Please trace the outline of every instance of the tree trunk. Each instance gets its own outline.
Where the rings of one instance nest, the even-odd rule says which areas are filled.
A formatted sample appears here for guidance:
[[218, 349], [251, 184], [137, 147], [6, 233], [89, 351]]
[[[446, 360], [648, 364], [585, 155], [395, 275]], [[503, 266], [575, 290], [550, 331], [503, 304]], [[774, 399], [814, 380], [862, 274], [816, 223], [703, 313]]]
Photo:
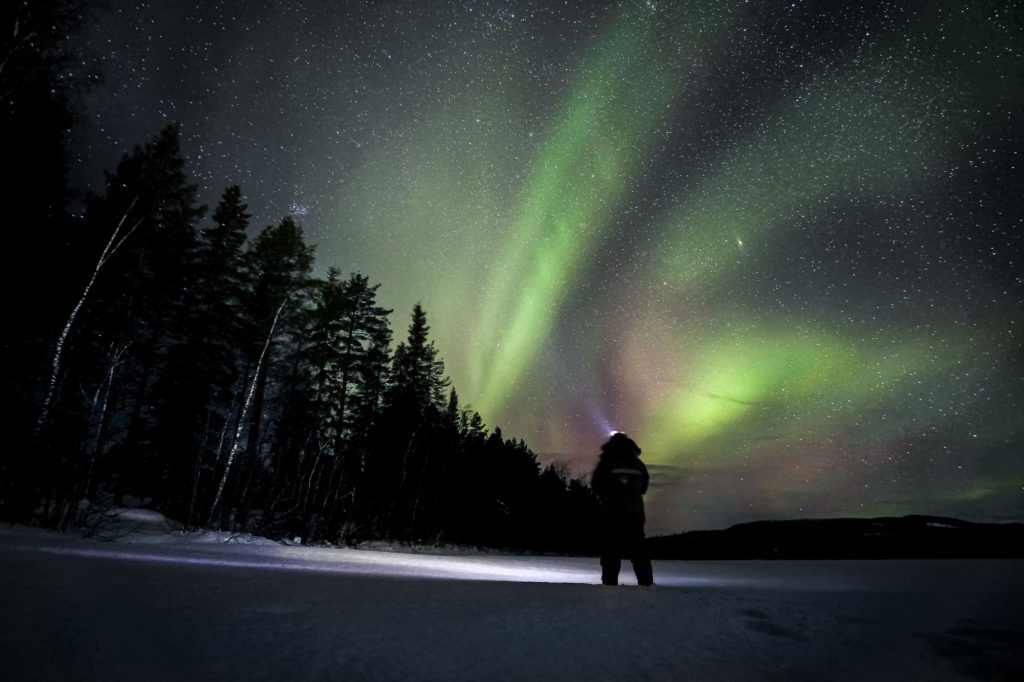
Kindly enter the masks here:
[[139, 197], [135, 197], [132, 201], [120, 220], [102, 252], [90, 278], [76, 304], [72, 310], [58, 338], [54, 353], [48, 387], [35, 428], [36, 435], [42, 431], [49, 419], [49, 413], [58, 388], [65, 344], [76, 319], [102, 268], [109, 259], [140, 224], [141, 219], [134, 224], [123, 236], [119, 236], [129, 213], [137, 201]]
[[289, 298], [287, 295], [278, 308], [275, 314], [256, 367], [256, 375], [253, 379], [239, 420], [231, 450], [228, 455], [211, 509], [209, 518], [211, 523], [220, 506], [224, 489], [233, 464], [237, 455], [247, 412], [252, 403], [257, 384], [262, 371], [264, 362], [279, 318]]

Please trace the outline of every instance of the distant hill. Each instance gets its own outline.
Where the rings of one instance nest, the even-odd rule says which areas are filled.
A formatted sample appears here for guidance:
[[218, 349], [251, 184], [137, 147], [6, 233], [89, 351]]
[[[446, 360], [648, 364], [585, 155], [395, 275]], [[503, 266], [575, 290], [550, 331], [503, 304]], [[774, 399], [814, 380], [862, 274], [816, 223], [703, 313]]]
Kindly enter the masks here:
[[865, 519], [849, 518], [751, 522], [716, 531], [693, 531], [674, 535], [653, 537], [646, 540], [652, 557], [658, 559], [877, 559], [900, 558], [1024, 558], [1024, 523], [990, 524], [973, 523], [950, 518], [917, 515], [913, 516]]

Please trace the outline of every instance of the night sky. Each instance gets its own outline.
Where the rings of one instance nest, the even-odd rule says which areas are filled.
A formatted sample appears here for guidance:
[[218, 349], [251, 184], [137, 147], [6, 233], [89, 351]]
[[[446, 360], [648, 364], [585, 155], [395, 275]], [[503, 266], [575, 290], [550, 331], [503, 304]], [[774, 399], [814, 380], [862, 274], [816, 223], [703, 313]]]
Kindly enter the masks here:
[[508, 437], [522, 438], [544, 461], [565, 460], [576, 473], [588, 472], [611, 429], [626, 431], [640, 443], [654, 479], [648, 498], [649, 535], [771, 518], [943, 514], [981, 521], [1024, 520], [1024, 267], [1024, 132], [1024, 8], [1015, 1], [829, 2], [717, 1], [699, 2], [248, 2], [112, 0], [83, 30], [83, 39], [106, 73], [105, 83], [87, 94], [73, 177], [78, 186], [99, 188], [104, 170], [171, 121], [180, 121], [191, 174], [211, 207], [228, 184], [241, 184], [256, 230], [293, 214], [316, 249], [318, 270], [333, 266], [377, 281], [397, 339], [404, 338], [414, 302], [422, 302], [437, 346], [462, 401]]

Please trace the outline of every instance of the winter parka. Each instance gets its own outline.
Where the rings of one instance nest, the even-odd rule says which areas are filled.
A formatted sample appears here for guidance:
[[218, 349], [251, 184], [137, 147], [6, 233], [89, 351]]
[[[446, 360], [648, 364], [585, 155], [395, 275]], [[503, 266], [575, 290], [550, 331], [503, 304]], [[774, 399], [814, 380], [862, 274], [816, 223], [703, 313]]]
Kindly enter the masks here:
[[647, 468], [639, 458], [640, 450], [633, 441], [623, 434], [616, 434], [603, 447], [599, 462], [592, 475], [591, 484], [601, 503], [604, 520], [627, 525], [638, 524], [641, 528], [645, 522], [645, 515], [643, 497], [647, 491], [649, 483], [649, 474]]

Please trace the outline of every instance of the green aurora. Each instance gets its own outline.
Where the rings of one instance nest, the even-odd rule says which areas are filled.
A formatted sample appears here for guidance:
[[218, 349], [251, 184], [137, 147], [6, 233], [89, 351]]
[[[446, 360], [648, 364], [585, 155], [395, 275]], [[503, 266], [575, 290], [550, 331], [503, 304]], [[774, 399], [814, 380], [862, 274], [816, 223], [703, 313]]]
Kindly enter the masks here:
[[[431, 9], [364, 8], [349, 23], [388, 29], [318, 38], [331, 49], [291, 48], [274, 61], [289, 134], [264, 133], [300, 159], [268, 175], [267, 184], [290, 186], [312, 208], [300, 220], [318, 244], [317, 264], [362, 272], [377, 282], [400, 337], [413, 304], [420, 301], [461, 402], [510, 437], [522, 438], [546, 461], [563, 460], [576, 473], [587, 473], [610, 429], [625, 430], [639, 442], [656, 476], [648, 507], [651, 533], [720, 526], [758, 518], [934, 513], [986, 520], [1024, 518], [1022, 300], [1021, 124], [1024, 113], [1024, 21], [1018, 4], [994, 1], [953, 3], [668, 2], [478, 4]], [[333, 16], [325, 4], [320, 22], [306, 17], [296, 31], [315, 31]]]

